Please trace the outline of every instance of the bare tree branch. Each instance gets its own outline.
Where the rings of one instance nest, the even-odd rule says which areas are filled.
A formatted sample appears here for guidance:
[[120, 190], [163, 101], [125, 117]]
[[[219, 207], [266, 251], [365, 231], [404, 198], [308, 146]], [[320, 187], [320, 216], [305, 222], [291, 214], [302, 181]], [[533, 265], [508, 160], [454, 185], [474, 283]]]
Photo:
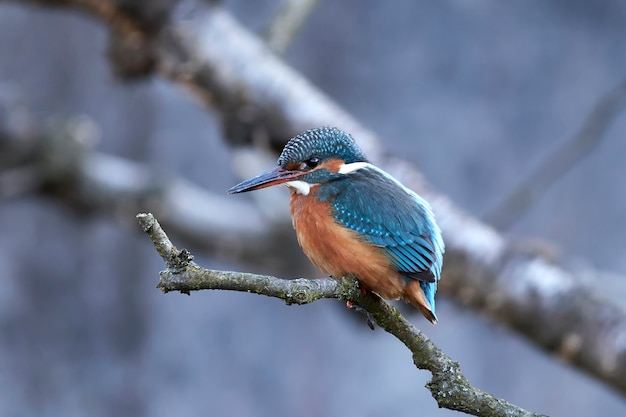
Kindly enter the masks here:
[[306, 304], [317, 300], [330, 298], [350, 301], [367, 311], [378, 325], [404, 343], [412, 353], [415, 366], [419, 369], [429, 370], [434, 377], [426, 386], [440, 407], [463, 412], [471, 415], [487, 417], [498, 416], [542, 416], [525, 410], [473, 387], [462, 373], [459, 364], [448, 357], [420, 331], [409, 322], [393, 307], [376, 295], [371, 293], [363, 295], [355, 279], [349, 277], [337, 280], [328, 278], [315, 280], [305, 279], [290, 280], [256, 274], [209, 270], [201, 267], [193, 262], [193, 258], [185, 249], [179, 250], [173, 245], [152, 214], [141, 213], [136, 216], [142, 228], [149, 236], [159, 254], [166, 263], [166, 270], [161, 272], [158, 286], [163, 292], [178, 291], [185, 293], [202, 289], [242, 291], [283, 299], [287, 304]]
[[578, 133], [547, 155], [539, 165], [527, 175], [515, 189], [486, 216], [485, 221], [498, 229], [503, 230], [507, 229], [533, 206], [545, 193], [552, 184], [593, 151], [599, 144], [610, 125], [624, 109], [626, 105], [626, 80], [623, 80], [620, 84], [600, 98]]
[[[153, 43], [159, 73], [184, 87], [213, 106], [222, 116], [228, 138], [236, 144], [268, 143], [279, 147], [288, 138], [307, 128], [325, 125], [337, 126], [353, 134], [370, 159], [430, 201], [443, 231], [447, 247], [441, 290], [457, 299], [506, 323], [549, 351], [556, 353], [622, 392], [626, 390], [626, 312], [604, 292], [614, 289], [587, 285], [578, 276], [538, 256], [516, 251], [505, 238], [490, 227], [465, 214], [445, 197], [428, 188], [418, 170], [407, 161], [390, 156], [376, 136], [361, 125], [331, 100], [271, 54], [263, 43], [243, 29], [224, 10], [211, 6], [194, 18], [181, 22], [167, 21], [157, 35], [142, 31]], [[143, 29], [113, 0], [90, 2], [76, 0], [40, 1], [38, 2], [78, 7], [93, 14], [116, 28], [121, 37]], [[282, 224], [288, 229], [289, 220], [286, 216]], [[257, 245], [258, 250], [265, 250], [269, 245]], [[205, 242], [215, 237], [207, 234]], [[106, 15], [101, 12], [106, 4]], [[121, 26], [114, 22], [127, 22]]]

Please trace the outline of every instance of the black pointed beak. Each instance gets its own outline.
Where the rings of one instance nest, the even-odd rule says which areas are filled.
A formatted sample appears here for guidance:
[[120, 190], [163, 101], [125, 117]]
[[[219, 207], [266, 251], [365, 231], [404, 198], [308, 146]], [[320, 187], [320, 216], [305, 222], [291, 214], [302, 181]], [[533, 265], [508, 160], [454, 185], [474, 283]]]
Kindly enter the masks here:
[[281, 184], [287, 182], [297, 180], [297, 178], [303, 174], [303, 172], [286, 170], [280, 166], [272, 170], [259, 175], [255, 177], [244, 181], [231, 188], [227, 192], [227, 194], [232, 194], [246, 192]]

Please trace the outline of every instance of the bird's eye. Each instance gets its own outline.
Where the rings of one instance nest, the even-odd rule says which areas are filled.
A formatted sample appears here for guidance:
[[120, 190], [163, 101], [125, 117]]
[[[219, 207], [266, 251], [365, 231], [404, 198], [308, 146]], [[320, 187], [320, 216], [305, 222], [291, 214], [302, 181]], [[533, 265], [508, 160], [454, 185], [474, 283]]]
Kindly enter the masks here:
[[313, 157], [305, 161], [306, 166], [310, 168], [314, 168], [318, 166], [319, 162], [319, 158], [315, 157]]

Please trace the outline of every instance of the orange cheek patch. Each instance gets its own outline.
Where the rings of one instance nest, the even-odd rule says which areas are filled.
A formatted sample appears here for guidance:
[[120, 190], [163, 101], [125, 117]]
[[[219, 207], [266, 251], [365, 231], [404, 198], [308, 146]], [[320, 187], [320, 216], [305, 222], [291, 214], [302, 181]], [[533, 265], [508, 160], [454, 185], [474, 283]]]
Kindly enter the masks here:
[[340, 159], [333, 158], [326, 161], [322, 164], [319, 165], [319, 168], [325, 168], [329, 170], [330, 172], [337, 173], [342, 165], [344, 165], [344, 162]]

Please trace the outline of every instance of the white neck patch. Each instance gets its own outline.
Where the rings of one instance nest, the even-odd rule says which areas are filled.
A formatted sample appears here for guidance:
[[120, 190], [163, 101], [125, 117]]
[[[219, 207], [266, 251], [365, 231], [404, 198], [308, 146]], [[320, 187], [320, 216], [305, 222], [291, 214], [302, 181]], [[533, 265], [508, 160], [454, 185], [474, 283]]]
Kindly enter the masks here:
[[291, 181], [284, 183], [285, 185], [291, 189], [295, 190], [296, 193], [307, 196], [310, 192], [311, 186], [312, 185], [308, 183], [303, 181], [295, 180], [297, 181]]
[[339, 168], [338, 173], [341, 174], [349, 174], [364, 168], [372, 167], [371, 163], [365, 162], [353, 162], [355, 163], [346, 164], [342, 164]]

